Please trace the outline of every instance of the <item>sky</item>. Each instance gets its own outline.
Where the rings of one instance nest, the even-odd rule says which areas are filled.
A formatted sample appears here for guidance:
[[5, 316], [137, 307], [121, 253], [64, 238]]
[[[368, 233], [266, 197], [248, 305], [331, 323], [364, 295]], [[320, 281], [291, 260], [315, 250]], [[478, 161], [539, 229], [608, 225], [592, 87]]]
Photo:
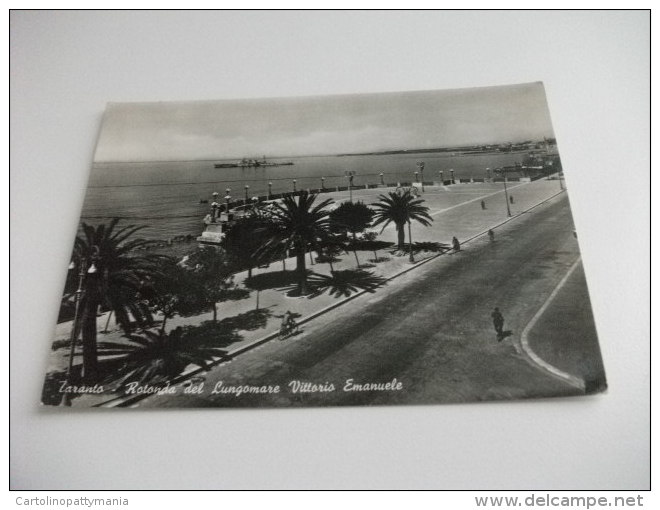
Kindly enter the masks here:
[[111, 103], [107, 106], [95, 155], [96, 162], [125, 161], [178, 161], [212, 159], [230, 159], [338, 154], [498, 143], [540, 139], [554, 137], [542, 82], [527, 84], [453, 90], [265, 99], [144, 103]]

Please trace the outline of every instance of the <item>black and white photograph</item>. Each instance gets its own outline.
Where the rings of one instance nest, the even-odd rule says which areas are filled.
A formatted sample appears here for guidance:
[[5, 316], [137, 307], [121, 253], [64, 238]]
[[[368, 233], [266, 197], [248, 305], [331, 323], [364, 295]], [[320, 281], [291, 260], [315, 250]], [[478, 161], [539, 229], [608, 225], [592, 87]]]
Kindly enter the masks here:
[[170, 407], [295, 407], [433, 404], [582, 395], [603, 392], [607, 385], [560, 155], [542, 82], [450, 90], [265, 99], [109, 104], [104, 114], [56, 327], [41, 402], [50, 406], [133, 408]]
[[[353, 9], [360, 6], [333, 4], [331, 9], [252, 10], [249, 4], [233, 10], [122, 10], [12, 10], [9, 14], [9, 281], [8, 324], [9, 484], [12, 491], [49, 491], [53, 493], [10, 495], [10, 504], [71, 505], [62, 491], [119, 491], [104, 506], [154, 506], [140, 492], [165, 490], [168, 506], [196, 505], [195, 491], [228, 490], [210, 505], [251, 505], [247, 490], [387, 490], [381, 502], [351, 493], [349, 506], [388, 508], [416, 504], [404, 490], [447, 490], [434, 507], [550, 506], [555, 490], [616, 505], [612, 491], [647, 491], [651, 486], [651, 317], [650, 10], [435, 9]], [[633, 500], [653, 507], [651, 494], [628, 493]], [[277, 505], [276, 494], [266, 491], [267, 505]], [[286, 507], [298, 508], [287, 493]]]

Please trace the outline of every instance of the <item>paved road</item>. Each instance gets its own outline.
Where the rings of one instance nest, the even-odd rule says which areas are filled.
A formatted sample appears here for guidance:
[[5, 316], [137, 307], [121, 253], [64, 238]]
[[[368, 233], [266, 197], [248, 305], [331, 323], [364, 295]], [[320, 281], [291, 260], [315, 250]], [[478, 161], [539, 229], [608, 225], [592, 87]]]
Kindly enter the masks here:
[[[416, 404], [539, 397], [576, 394], [578, 390], [533, 366], [518, 351], [518, 336], [579, 255], [567, 199], [565, 193], [497, 230], [494, 244], [483, 238], [467, 245], [462, 252], [438, 258], [399, 278], [373, 294], [363, 296], [305, 325], [302, 334], [284, 341], [273, 341], [205, 374], [203, 396], [183, 395], [154, 396], [139, 402], [139, 406], [259, 407], [264, 406]], [[280, 392], [258, 395], [210, 394], [220, 380], [223, 387], [242, 385], [280, 385]], [[396, 378], [402, 389], [382, 391], [343, 391], [345, 383], [350, 378], [356, 383], [385, 383]], [[505, 316], [505, 330], [511, 330], [511, 336], [498, 343], [489, 313], [497, 305]], [[334, 392], [291, 393], [290, 381], [311, 382], [327, 388], [333, 384]], [[582, 332], [575, 331], [575, 337], [578, 342]]]

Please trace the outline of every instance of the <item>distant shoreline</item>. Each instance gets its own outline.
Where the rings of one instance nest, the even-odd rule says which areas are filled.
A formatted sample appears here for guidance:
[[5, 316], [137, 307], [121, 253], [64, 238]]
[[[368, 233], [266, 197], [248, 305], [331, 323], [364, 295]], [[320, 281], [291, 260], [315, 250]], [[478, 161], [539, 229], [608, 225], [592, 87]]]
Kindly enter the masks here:
[[[365, 156], [396, 155], [431, 153], [448, 153], [456, 156], [482, 154], [501, 154], [527, 152], [541, 149], [536, 149], [528, 147], [521, 147], [516, 144], [512, 144], [516, 147], [509, 150], [497, 150], [496, 146], [501, 148], [501, 144], [488, 145], [489, 149], [480, 149], [481, 146], [439, 147], [433, 148], [398, 149], [384, 150], [369, 152], [346, 153], [332, 154], [315, 154], [272, 156], [271, 160], [318, 158], [338, 157]], [[242, 157], [232, 157], [221, 156], [214, 158], [176, 159], [154, 160], [93, 160], [91, 165], [137, 164], [174, 163], [209, 162], [228, 162], [239, 161]]]
[[424, 149], [408, 149], [385, 151], [358, 153], [354, 153], [338, 154], [337, 157], [356, 156], [370, 156], [393, 155], [401, 154], [402, 155], [413, 154], [436, 153], [448, 153], [453, 156], [474, 155], [486, 155], [503, 154], [527, 152], [535, 149], [523, 148], [518, 148], [506, 151], [496, 150], [482, 150], [474, 148], [446, 148]]

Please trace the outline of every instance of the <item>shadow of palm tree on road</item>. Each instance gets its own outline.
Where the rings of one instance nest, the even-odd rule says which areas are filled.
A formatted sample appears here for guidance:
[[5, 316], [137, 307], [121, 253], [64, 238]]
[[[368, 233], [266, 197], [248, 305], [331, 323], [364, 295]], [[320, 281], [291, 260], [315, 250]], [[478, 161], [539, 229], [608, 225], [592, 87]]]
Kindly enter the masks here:
[[[444, 243], [432, 242], [414, 242], [412, 248], [414, 256], [423, 252], [430, 253], [445, 253], [451, 251], [452, 249], [450, 245]], [[408, 255], [410, 252], [410, 247], [407, 243], [402, 251], [395, 247], [390, 253], [399, 256]]]
[[265, 327], [272, 312], [267, 309], [259, 309], [223, 319], [217, 322], [207, 321], [198, 326], [181, 326], [168, 333], [157, 331], [147, 331], [126, 336], [128, 343], [114, 342], [99, 343], [99, 356], [105, 378], [103, 382], [116, 388], [120, 388], [132, 382], [143, 384], [163, 384], [178, 376], [191, 364], [207, 370], [215, 363], [226, 358], [228, 346], [243, 339], [238, 331], [253, 331]]
[[[260, 291], [271, 289], [287, 288], [298, 282], [298, 273], [294, 270], [288, 270], [286, 271], [276, 271], [255, 275], [250, 278], [245, 279], [244, 284], [249, 289]], [[311, 270], [306, 272], [310, 274]]]
[[438, 252], [443, 253], [450, 250], [451, 248], [448, 244], [435, 242], [414, 242], [413, 245], [413, 253], [424, 251], [431, 252]]
[[314, 291], [308, 297], [310, 299], [327, 292], [332, 296], [337, 297], [347, 297], [359, 291], [365, 290], [369, 292], [374, 292], [376, 288], [383, 285], [386, 281], [386, 279], [371, 272], [360, 269], [350, 269], [348, 270], [336, 271], [329, 275], [314, 273], [310, 276], [309, 282]]

